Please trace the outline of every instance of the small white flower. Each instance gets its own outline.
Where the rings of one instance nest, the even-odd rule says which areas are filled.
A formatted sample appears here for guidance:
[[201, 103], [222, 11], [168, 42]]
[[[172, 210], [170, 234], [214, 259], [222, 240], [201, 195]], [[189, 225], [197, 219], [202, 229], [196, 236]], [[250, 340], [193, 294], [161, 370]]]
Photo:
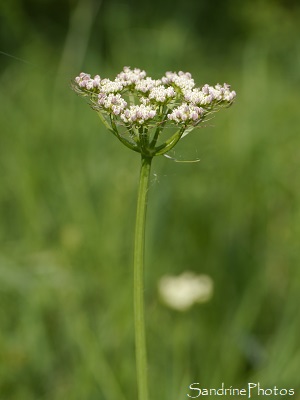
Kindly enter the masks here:
[[235, 98], [236, 96], [236, 92], [234, 91], [230, 91], [230, 85], [224, 83], [223, 88], [224, 89], [223, 98], [224, 100], [231, 103]]
[[95, 75], [94, 78], [94, 87], [99, 87], [100, 85], [101, 79], [99, 75]]
[[186, 311], [193, 305], [196, 303], [203, 303], [209, 301], [213, 294], [213, 280], [207, 275], [197, 275], [192, 272], [185, 272], [178, 276], [163, 276], [158, 283], [158, 288], [160, 296], [164, 303], [171, 308], [180, 311]]
[[145, 97], [141, 97], [140, 100], [141, 104], [145, 105], [149, 105], [150, 103], [150, 102], [149, 98]]
[[75, 82], [81, 87], [82, 87], [82, 83], [88, 81], [90, 78], [91, 80], [91, 75], [83, 72], [82, 72], [75, 78]]
[[134, 124], [139, 125], [143, 125], [146, 121], [151, 119], [155, 117], [156, 113], [155, 109], [148, 105], [140, 104], [142, 105], [136, 105], [132, 106], [131, 105], [129, 109], [125, 109], [123, 113], [120, 116], [122, 120], [126, 123]]

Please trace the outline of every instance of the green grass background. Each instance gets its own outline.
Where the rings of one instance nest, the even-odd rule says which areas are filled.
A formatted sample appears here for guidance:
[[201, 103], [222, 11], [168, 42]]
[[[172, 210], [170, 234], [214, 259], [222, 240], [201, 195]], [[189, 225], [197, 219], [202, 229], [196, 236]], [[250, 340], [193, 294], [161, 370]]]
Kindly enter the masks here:
[[[205, 126], [181, 140], [172, 156], [184, 160], [202, 159], [199, 163], [176, 163], [163, 157], [154, 159], [149, 199], [146, 262], [146, 304], [151, 400], [185, 400], [189, 383], [200, 382], [202, 387], [219, 387], [223, 381], [228, 386], [245, 387], [248, 382], [261, 382], [262, 387], [295, 388], [295, 399], [300, 398], [300, 269], [300, 180], [299, 79], [300, 61], [299, 22], [300, 8], [296, 1], [172, 1], [146, 3], [113, 1], [15, 1], [1, 3], [0, 112], [0, 400], [130, 400], [136, 398], [132, 290], [132, 251], [139, 162], [139, 156], [125, 148], [103, 128], [96, 114], [69, 87], [70, 80], [81, 71], [112, 78], [126, 65], [142, 68], [158, 79], [166, 70], [191, 72], [198, 85], [228, 82], [237, 93], [236, 103], [228, 110], [224, 110]], [[213, 299], [182, 314], [169, 309], [158, 300], [157, 283], [163, 274], [178, 274], [187, 270], [211, 275], [215, 286]]]

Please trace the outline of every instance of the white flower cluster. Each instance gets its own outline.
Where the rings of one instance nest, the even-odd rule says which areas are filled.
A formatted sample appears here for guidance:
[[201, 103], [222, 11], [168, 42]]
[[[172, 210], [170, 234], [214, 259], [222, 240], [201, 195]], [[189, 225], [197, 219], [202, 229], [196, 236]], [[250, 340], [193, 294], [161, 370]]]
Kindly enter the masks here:
[[214, 99], [214, 96], [211, 94], [206, 94], [201, 90], [197, 88], [196, 89], [184, 91], [184, 99], [188, 102], [197, 105], [208, 105], [212, 103]]
[[163, 84], [168, 84], [166, 85], [174, 84], [182, 90], [188, 90], [192, 89], [195, 85], [194, 81], [190, 73], [185, 73], [181, 71], [177, 73], [172, 72], [168, 71], [162, 79]]
[[[156, 80], [146, 76], [146, 71], [136, 68], [124, 67], [114, 80], [102, 79], [97, 74], [92, 78], [90, 74], [82, 72], [76, 77], [72, 87], [79, 94], [89, 99], [92, 107], [98, 112], [105, 125], [118, 137], [121, 142], [131, 149], [150, 157], [165, 154], [171, 150], [179, 140], [190, 132], [209, 115], [223, 107], [231, 105], [236, 97], [236, 93], [230, 90], [229, 84], [211, 86], [207, 84], [197, 89], [191, 74], [187, 72], [168, 72], [160, 79]], [[163, 142], [163, 138], [161, 134], [166, 127], [173, 127], [178, 126], [175, 132], [170, 130], [172, 136]]]
[[82, 88], [89, 90], [90, 90], [101, 87], [100, 86], [100, 84], [101, 80], [99, 75], [95, 75], [94, 78], [91, 78], [91, 75], [86, 73], [82, 72], [79, 76], [75, 78], [75, 81], [81, 89]]
[[157, 86], [161, 85], [161, 80], [153, 80], [152, 78], [148, 77], [144, 78], [146, 79], [142, 79], [136, 82], [135, 85], [135, 89], [144, 93], [148, 92], [149, 91], [153, 88]]
[[98, 96], [98, 105], [104, 108], [106, 111], [111, 112], [115, 115], [119, 115], [125, 108], [127, 106], [127, 102], [122, 98], [120, 94], [116, 94], [116, 95], [112, 93], [108, 94], [108, 95], [104, 93], [100, 93]]
[[116, 80], [114, 81], [109, 80], [111, 79], [103, 79], [102, 81], [101, 79], [101, 84], [99, 87], [100, 92], [105, 93], [116, 93], [120, 91], [122, 91], [123, 87], [122, 83]]
[[170, 86], [168, 87], [167, 88], [162, 85], [158, 85], [160, 86], [154, 87], [152, 88], [149, 93], [148, 98], [157, 102], [158, 103], [164, 103], [168, 100], [175, 97], [176, 95], [176, 93], [173, 87]]
[[123, 86], [129, 86], [145, 78], [146, 76], [146, 72], [137, 68], [135, 68], [132, 70], [128, 67], [125, 66], [122, 72], [118, 74], [116, 80], [122, 83]]
[[219, 104], [223, 102], [227, 102], [229, 103], [233, 101], [236, 95], [235, 91], [230, 91], [230, 86], [225, 83], [222, 87], [219, 83], [214, 87], [207, 85], [207, 84], [202, 87], [202, 89], [195, 88], [192, 90], [188, 90], [184, 91], [184, 98], [186, 101], [196, 105], [204, 106], [208, 106], [214, 104]]
[[172, 113], [168, 114], [168, 119], [171, 120], [175, 121], [177, 123], [184, 123], [186, 124], [190, 122], [199, 122], [203, 116], [205, 112], [203, 108], [190, 104], [186, 103], [184, 103], [181, 105], [173, 109]]
[[153, 107], [146, 105], [142, 104], [140, 105], [130, 106], [130, 108], [125, 109], [123, 113], [120, 116], [122, 120], [126, 123], [132, 124], [135, 125], [142, 125], [148, 120], [153, 119], [156, 115], [156, 111]]
[[214, 100], [221, 101], [225, 101], [229, 102], [233, 101], [236, 96], [236, 95], [235, 91], [230, 92], [230, 85], [224, 83], [223, 87], [219, 84], [215, 85], [215, 87], [212, 87], [208, 85], [207, 84], [203, 86], [202, 91], [204, 94], [213, 96]]

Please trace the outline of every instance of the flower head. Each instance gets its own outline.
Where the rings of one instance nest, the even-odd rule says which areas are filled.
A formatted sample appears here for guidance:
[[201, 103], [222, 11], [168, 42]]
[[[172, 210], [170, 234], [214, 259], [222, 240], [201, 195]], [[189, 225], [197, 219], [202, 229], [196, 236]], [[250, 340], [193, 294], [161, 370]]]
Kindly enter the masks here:
[[128, 108], [120, 115], [121, 119], [126, 123], [142, 126], [145, 122], [154, 118], [156, 114], [156, 111], [152, 107], [142, 104], [141, 105], [137, 105], [131, 106], [130, 106], [129, 110]]
[[123, 111], [127, 105], [127, 102], [122, 98], [120, 94], [115, 94], [117, 95], [110, 93], [111, 94], [100, 93], [98, 96], [98, 101], [99, 109], [102, 109], [115, 115], [119, 115], [121, 111]]
[[129, 86], [138, 82], [146, 77], [146, 72], [138, 68], [134, 68], [132, 71], [129, 67], [124, 66], [123, 71], [118, 74], [116, 79], [120, 82], [125, 86]]
[[176, 97], [176, 93], [173, 87], [164, 87], [163, 85], [159, 85], [150, 89], [148, 97], [150, 100], [154, 100], [157, 103], [164, 103], [169, 100]]
[[135, 84], [135, 88], [136, 90], [144, 93], [148, 92], [155, 87], [161, 85], [161, 80], [155, 80], [149, 77], [144, 78], [146, 79], [141, 79], [136, 82]]
[[79, 76], [75, 78], [75, 82], [77, 83], [79, 87], [87, 90], [91, 90], [99, 88], [101, 80], [99, 75], [95, 75], [95, 77], [91, 79], [91, 75], [86, 73], [82, 72]]
[[123, 86], [122, 82], [117, 80], [113, 81], [112, 81], [108, 79], [103, 79], [101, 82], [100, 86], [99, 84], [99, 89], [101, 93], [117, 93], [123, 90]]
[[[177, 72], [168, 72], [160, 79], [154, 79], [147, 77], [145, 71], [137, 68], [124, 67], [122, 71], [112, 80], [106, 78], [102, 79], [97, 74], [92, 78], [90, 74], [82, 72], [75, 79], [73, 85], [74, 90], [81, 95], [90, 99], [91, 104], [98, 113], [103, 122], [123, 144], [136, 151], [151, 156], [165, 154], [183, 137], [213, 113], [232, 104], [236, 96], [235, 91], [231, 91], [229, 84], [211, 86], [207, 84], [201, 87], [195, 87], [195, 82], [190, 73], [181, 71]], [[166, 126], [173, 126], [178, 129], [172, 136], [163, 143], [159, 143], [162, 131]]]
[[162, 78], [162, 82], [169, 85], [172, 84], [176, 86], [182, 90], [186, 90], [191, 89], [195, 86], [194, 80], [189, 72], [184, 73], [186, 72], [179, 71], [178, 73], [170, 72], [166, 72], [165, 77]]
[[200, 121], [205, 112], [203, 108], [195, 106], [196, 105], [185, 103], [173, 109], [172, 113], [171, 113], [167, 115], [168, 119], [174, 121], [179, 124], [182, 123], [186, 124], [198, 122]]

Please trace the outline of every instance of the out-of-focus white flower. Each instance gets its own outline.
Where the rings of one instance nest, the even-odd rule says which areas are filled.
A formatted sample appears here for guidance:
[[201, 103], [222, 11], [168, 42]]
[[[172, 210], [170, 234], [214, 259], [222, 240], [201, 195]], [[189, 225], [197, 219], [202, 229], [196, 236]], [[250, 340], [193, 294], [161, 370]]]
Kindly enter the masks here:
[[187, 311], [194, 303], [203, 303], [209, 301], [213, 294], [213, 280], [207, 275], [198, 275], [192, 272], [185, 272], [178, 276], [172, 276], [166, 275], [161, 278], [158, 284], [158, 288], [160, 296], [164, 303], [171, 308], [180, 311]]

